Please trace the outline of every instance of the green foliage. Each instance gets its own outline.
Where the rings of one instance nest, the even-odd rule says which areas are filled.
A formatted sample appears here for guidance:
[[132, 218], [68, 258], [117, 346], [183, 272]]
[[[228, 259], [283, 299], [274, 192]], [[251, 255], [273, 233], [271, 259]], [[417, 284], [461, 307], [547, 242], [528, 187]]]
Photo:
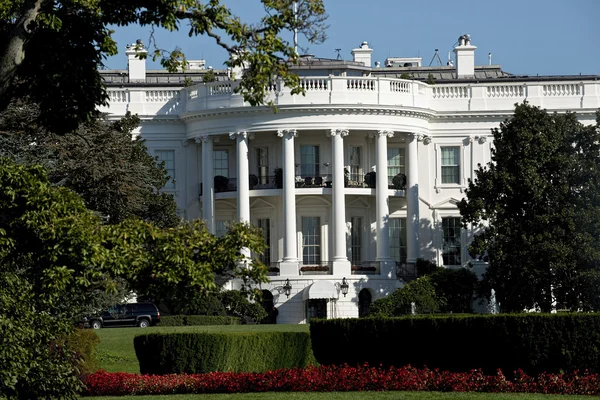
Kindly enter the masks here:
[[433, 261], [424, 259], [419, 257], [416, 261], [415, 269], [416, 267], [417, 276], [421, 277], [427, 275], [428, 275], [436, 271], [438, 268], [437, 264]]
[[161, 316], [160, 327], [171, 326], [195, 326], [218, 325], [238, 325], [241, 323], [240, 318], [236, 317], [223, 316], [201, 315], [176, 315], [172, 316]]
[[197, 292], [193, 293], [190, 293], [190, 300], [181, 305], [181, 311], [183, 314], [190, 315], [224, 316], [226, 313], [226, 309], [218, 295], [211, 293], [202, 294]]
[[97, 351], [97, 346], [100, 342], [100, 339], [94, 330], [88, 329], [75, 329], [66, 339], [66, 344], [70, 350], [74, 352], [75, 357], [78, 363], [79, 372], [80, 376], [94, 372], [97, 368], [97, 361], [96, 357]]
[[91, 290], [109, 284], [100, 267], [103, 259], [99, 231], [101, 226], [97, 217], [87, 210], [79, 197], [68, 189], [53, 187], [41, 166], [20, 166], [4, 158], [0, 158], [0, 207], [2, 214], [0, 221], [0, 366], [0, 394], [8, 397], [29, 398], [63, 397], [72, 399], [82, 387], [77, 375], [78, 359], [63, 340], [72, 330], [72, 322], [89, 299]]
[[203, 82], [207, 83], [212, 82], [216, 82], [217, 78], [216, 79], [216, 75], [213, 69], [209, 69], [204, 73], [203, 78]]
[[447, 268], [437, 268], [437, 270], [428, 276], [434, 288], [437, 297], [444, 300], [440, 302], [440, 311], [444, 313], [468, 313], [472, 312], [472, 303], [477, 282], [477, 278], [474, 273], [464, 268], [453, 269]]
[[441, 303], [429, 278], [430, 277], [421, 277], [408, 283], [390, 295], [379, 299], [372, 303], [370, 309], [371, 315], [385, 316], [390, 317], [411, 314], [412, 303], [415, 303], [415, 312], [419, 314], [436, 312], [440, 307]]
[[87, 208], [99, 213], [106, 222], [114, 224], [133, 217], [145, 219], [161, 227], [172, 227], [179, 223], [173, 196], [159, 191], [168, 181], [167, 172], [148, 152], [143, 140], [138, 137], [132, 139], [133, 131], [139, 124], [139, 117], [129, 115], [118, 121], [111, 123], [96, 121], [84, 123], [75, 131], [62, 135], [52, 134], [37, 123], [39, 106], [19, 102], [10, 105], [0, 116], [0, 156], [5, 156], [23, 164], [41, 164], [47, 168], [50, 180], [54, 185], [69, 187], [83, 198]]
[[585, 126], [578, 122], [575, 114], [550, 114], [526, 103], [516, 106], [514, 116], [502, 123], [499, 129], [493, 129], [494, 144], [491, 163], [477, 168], [475, 180], [470, 182], [459, 208], [465, 224], [480, 225], [469, 251], [475, 257], [489, 259], [490, 265], [483, 279], [483, 286], [488, 294], [490, 288], [495, 289], [497, 298], [504, 312], [535, 308], [550, 312], [554, 299], [564, 307], [573, 310], [598, 310], [598, 290], [600, 251], [597, 242], [600, 232], [600, 131], [597, 126]]
[[[108, 0], [68, 0], [60, 2], [60, 7], [51, 2], [29, 2], [0, 2], [0, 111], [13, 99], [26, 96], [41, 106], [40, 120], [52, 131], [67, 132], [76, 128], [77, 124], [93, 115], [97, 106], [106, 102], [107, 96], [99, 71], [103, 65], [104, 57], [117, 54], [117, 45], [112, 36], [114, 32], [110, 27], [137, 24], [144, 26], [152, 25], [172, 31], [187, 26], [190, 36], [208, 35], [231, 55], [227, 67], [250, 67], [244, 74], [238, 90], [251, 105], [264, 104], [267, 94], [267, 84], [278, 76], [295, 93], [303, 93], [298, 76], [289, 69], [298, 59], [288, 33], [295, 29], [310, 43], [319, 43], [325, 40], [326, 16], [322, 0], [298, 0], [298, 12], [294, 14], [291, 0], [263, 0], [264, 16], [254, 24], [243, 23], [222, 1], [168, 0], [149, 1], [133, 0], [124, 4]], [[186, 64], [185, 55], [178, 48], [168, 51], [158, 48], [152, 35], [151, 39], [153, 58], [161, 58], [161, 64], [170, 70], [175, 70]]]
[[259, 302], [249, 302], [247, 294], [240, 291], [232, 290], [222, 291], [220, 296], [222, 303], [228, 311], [230, 313], [241, 318], [244, 323], [258, 323], [262, 320], [267, 317], [267, 313]]
[[[454, 371], [466, 371], [477, 368], [483, 369], [484, 373], [494, 374], [498, 368], [505, 372], [514, 371], [519, 368], [530, 374], [565, 371], [586, 370], [595, 373], [600, 371], [600, 314], [541, 314], [460, 315], [324, 320], [311, 320], [310, 328], [314, 355], [319, 363], [340, 365], [344, 363], [355, 365], [367, 362], [371, 365], [385, 365], [426, 367]], [[408, 344], [393, 346], [389, 344], [398, 342]]]
[[114, 226], [106, 226], [104, 239], [108, 250], [108, 261], [115, 272], [126, 279], [136, 293], [149, 297], [153, 302], [166, 304], [172, 314], [178, 314], [186, 299], [190, 299], [203, 293], [218, 290], [223, 282], [235, 278], [241, 278], [247, 286], [267, 281], [265, 266], [256, 260], [251, 267], [241, 262], [244, 256], [240, 253], [240, 249], [247, 248], [256, 253], [262, 252], [265, 247], [261, 229], [247, 224], [232, 224], [224, 236], [217, 238], [209, 232], [202, 221], [185, 222], [175, 228], [159, 229], [147, 222], [136, 220], [129, 220]]
[[432, 85], [436, 84], [436, 81], [434, 77], [431, 73], [429, 73], [426, 82], [427, 84]]
[[217, 371], [262, 372], [284, 368], [303, 368], [314, 364], [310, 336], [307, 332], [272, 332], [209, 333], [203, 332], [140, 335], [135, 337], [134, 346], [140, 365], [140, 373], [145, 374], [202, 373]]

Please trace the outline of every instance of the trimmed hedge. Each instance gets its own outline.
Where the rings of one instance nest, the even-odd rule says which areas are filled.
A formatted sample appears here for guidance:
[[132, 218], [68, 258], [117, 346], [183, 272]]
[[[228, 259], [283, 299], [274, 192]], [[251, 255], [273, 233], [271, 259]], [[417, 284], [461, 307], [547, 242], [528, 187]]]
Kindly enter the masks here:
[[457, 315], [325, 320], [311, 319], [310, 330], [314, 355], [318, 362], [325, 365], [346, 363], [353, 365], [368, 363], [372, 365], [429, 367], [458, 372], [481, 368], [485, 373], [492, 374], [499, 368], [506, 372], [521, 369], [530, 374], [581, 370], [600, 372], [600, 314], [501, 314], [497, 315]]
[[194, 326], [217, 325], [240, 325], [240, 317], [217, 316], [197, 315], [174, 315], [172, 316], [165, 316], [161, 317], [159, 325], [162, 326]]
[[191, 333], [158, 333], [135, 336], [134, 346], [142, 374], [201, 373], [220, 371], [247, 372], [262, 372], [284, 368], [302, 368], [315, 364], [309, 332], [261, 332], [219, 333], [193, 332]]

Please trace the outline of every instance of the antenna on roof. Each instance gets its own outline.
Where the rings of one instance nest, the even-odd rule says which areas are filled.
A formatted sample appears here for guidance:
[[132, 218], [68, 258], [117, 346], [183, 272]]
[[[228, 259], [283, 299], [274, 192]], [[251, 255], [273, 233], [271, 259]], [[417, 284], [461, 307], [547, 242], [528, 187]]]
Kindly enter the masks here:
[[438, 49], [435, 49], [435, 51], [434, 55], [431, 60], [429, 64], [430, 67], [436, 58], [437, 59], [439, 63], [439, 66], [442, 66], [443, 64], [439, 55]]
[[342, 57], [340, 53], [341, 52], [341, 48], [336, 48], [335, 50], [337, 54], [337, 55], [336, 59], [338, 60], [342, 60]]

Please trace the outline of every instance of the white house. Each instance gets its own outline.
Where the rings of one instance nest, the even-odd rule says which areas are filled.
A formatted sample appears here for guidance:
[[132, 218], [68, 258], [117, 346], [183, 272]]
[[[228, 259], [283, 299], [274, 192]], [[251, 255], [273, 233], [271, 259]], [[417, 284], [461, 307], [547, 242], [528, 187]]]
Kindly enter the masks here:
[[[139, 131], [153, 155], [164, 162], [174, 181], [164, 189], [175, 196], [181, 215], [188, 219], [205, 218], [210, 230], [219, 235], [230, 221], [248, 221], [262, 228], [269, 248], [260, 259], [271, 266], [270, 283], [261, 286], [268, 299], [272, 295], [281, 323], [306, 323], [312, 316], [353, 317], [366, 311], [370, 302], [392, 292], [413, 274], [416, 258], [432, 259], [442, 266], [461, 267], [470, 261], [466, 250], [473, 231], [461, 229], [457, 205], [477, 165], [490, 162], [491, 130], [513, 113], [514, 103], [525, 101], [552, 111], [576, 111], [581, 123], [593, 123], [600, 101], [599, 76], [515, 76], [505, 72], [498, 65], [474, 66], [474, 47], [468, 35], [462, 35], [454, 52], [456, 58], [445, 67], [423, 67], [417, 58], [395, 58], [387, 60], [384, 67], [371, 67], [371, 49], [366, 42], [352, 51], [353, 61], [322, 59], [306, 55], [297, 69], [307, 95], [293, 95], [277, 81], [268, 90], [277, 109], [250, 106], [234, 91], [238, 82], [227, 79], [231, 71], [216, 71], [218, 82], [201, 83], [205, 63], [197, 59], [196, 67], [185, 72], [146, 71], [145, 61], [135, 58], [136, 45], [128, 46], [129, 70], [102, 72], [108, 85], [111, 105], [100, 110], [117, 119], [128, 111], [139, 114], [143, 122]], [[342, 282], [349, 284], [347, 296], [341, 293]], [[291, 290], [288, 298], [285, 293], [286, 283]]]

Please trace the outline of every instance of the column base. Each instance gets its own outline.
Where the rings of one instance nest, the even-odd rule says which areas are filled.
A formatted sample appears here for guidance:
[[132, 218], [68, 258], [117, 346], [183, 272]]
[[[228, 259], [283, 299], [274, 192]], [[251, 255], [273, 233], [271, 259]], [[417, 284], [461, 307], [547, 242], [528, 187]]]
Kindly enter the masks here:
[[279, 263], [280, 272], [279, 275], [282, 276], [299, 276], [299, 262], [297, 261], [283, 261]]
[[334, 276], [338, 276], [349, 277], [351, 274], [351, 263], [347, 259], [346, 260], [342, 260], [336, 261], [335, 259], [332, 263], [333, 273]]

